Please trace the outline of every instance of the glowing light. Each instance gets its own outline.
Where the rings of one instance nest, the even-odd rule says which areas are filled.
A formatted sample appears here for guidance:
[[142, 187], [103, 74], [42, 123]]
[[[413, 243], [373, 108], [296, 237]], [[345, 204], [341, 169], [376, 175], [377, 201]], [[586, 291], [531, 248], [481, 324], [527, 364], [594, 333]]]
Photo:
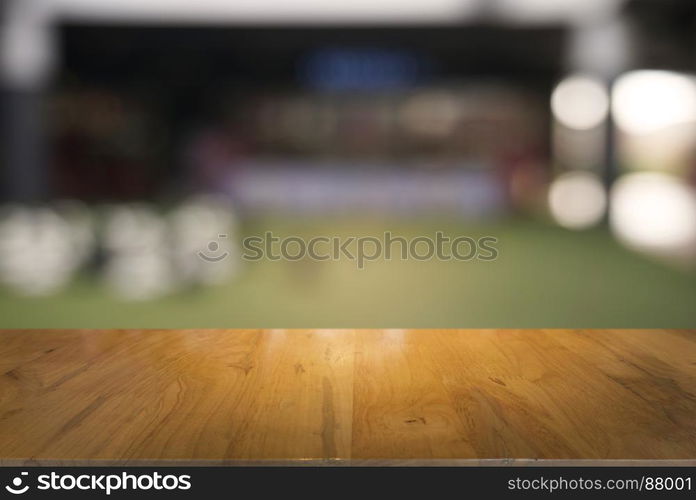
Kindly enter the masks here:
[[617, 181], [611, 193], [610, 224], [617, 237], [630, 246], [637, 248], [667, 253], [691, 252], [696, 248], [696, 194], [693, 189], [675, 177], [660, 173], [638, 173], [628, 175]]
[[654, 132], [670, 126], [696, 121], [696, 78], [687, 75], [666, 71], [652, 71], [642, 70], [628, 73], [618, 79], [614, 86], [612, 94], [612, 112], [618, 127], [628, 134], [644, 134]]
[[560, 225], [570, 229], [583, 229], [593, 226], [601, 220], [606, 208], [606, 194], [601, 181], [596, 175], [588, 172], [570, 172], [559, 177], [551, 184], [548, 201], [551, 214]]
[[454, 95], [446, 92], [417, 93], [404, 103], [399, 115], [402, 126], [410, 132], [419, 135], [438, 137], [444, 137], [451, 133], [460, 117], [460, 104]]
[[525, 21], [544, 21], [549, 22], [553, 21], [566, 20], [577, 22], [607, 17], [617, 9], [618, 3], [614, 1], [602, 0], [556, 0], [552, 1], [544, 0], [498, 0], [489, 3], [497, 14], [506, 19]]
[[226, 282], [237, 271], [237, 250], [234, 237], [236, 222], [231, 207], [222, 200], [204, 196], [191, 199], [176, 209], [170, 216], [171, 235], [174, 246], [172, 256], [180, 279], [190, 283], [217, 284]]
[[67, 284], [80, 263], [79, 245], [74, 241], [74, 235], [68, 222], [54, 211], [46, 207], [34, 208], [11, 207], [0, 219], [0, 281], [22, 294], [31, 295], [46, 295], [57, 291]]
[[164, 220], [160, 218], [154, 209], [144, 204], [132, 204], [123, 206], [114, 207], [109, 210], [106, 217], [104, 232], [104, 247], [113, 252], [134, 252], [163, 245], [166, 237], [166, 228]]
[[609, 108], [609, 100], [608, 93], [604, 85], [599, 81], [589, 77], [576, 75], [567, 78], [560, 82], [552, 94], [551, 105], [554, 116], [559, 122], [570, 128], [581, 130], [591, 129], [599, 125], [606, 118]]
[[121, 298], [129, 300], [147, 300], [159, 297], [173, 290], [176, 284], [175, 274], [168, 257], [166, 227], [164, 220], [150, 206], [134, 204], [114, 208], [108, 213], [105, 225], [104, 245], [108, 252], [108, 258], [104, 271], [104, 276], [107, 286]]
[[189, 22], [205, 21], [230, 22], [245, 22], [276, 21], [285, 23], [318, 21], [327, 22], [368, 21], [372, 22], [376, 20], [390, 22], [407, 20], [424, 22], [449, 21], [465, 18], [477, 12], [478, 2], [471, 0], [433, 0], [426, 2], [415, 0], [383, 0], [379, 2], [368, 0], [355, 0], [351, 2], [328, 2], [321, 0], [297, 0], [289, 2], [280, 2], [273, 0], [201, 0], [197, 2], [186, 0], [120, 0], [116, 2], [96, 2], [92, 0], [59, 0], [57, 12], [67, 17], [118, 19], [145, 19], [157, 21], [183, 20]]

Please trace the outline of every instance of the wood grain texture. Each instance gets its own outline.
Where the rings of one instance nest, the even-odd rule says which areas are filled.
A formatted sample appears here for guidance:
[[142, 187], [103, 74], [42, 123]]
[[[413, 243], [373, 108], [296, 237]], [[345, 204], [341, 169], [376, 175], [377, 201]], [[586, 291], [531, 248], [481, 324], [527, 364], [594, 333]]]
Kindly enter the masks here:
[[62, 463], [73, 460], [82, 463], [129, 463], [140, 460], [206, 461], [210, 463], [301, 460], [401, 463], [405, 460], [626, 460], [696, 460], [696, 331], [656, 330], [358, 330], [75, 330], [71, 331], [0, 331], [0, 463]]

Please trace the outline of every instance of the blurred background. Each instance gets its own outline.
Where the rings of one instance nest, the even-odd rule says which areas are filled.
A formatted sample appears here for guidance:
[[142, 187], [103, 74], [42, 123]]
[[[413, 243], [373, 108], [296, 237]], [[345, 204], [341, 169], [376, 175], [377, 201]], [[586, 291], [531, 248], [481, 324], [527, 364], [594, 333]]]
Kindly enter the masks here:
[[[196, 0], [0, 0], [0, 327], [696, 327], [696, 2], [685, 0], [400, 0], [333, 2], [314, 0]], [[377, 260], [360, 271], [352, 261], [242, 261], [241, 239], [269, 231], [279, 236], [407, 236], [495, 236], [500, 257], [491, 262]], [[210, 263], [201, 254], [226, 257]]]

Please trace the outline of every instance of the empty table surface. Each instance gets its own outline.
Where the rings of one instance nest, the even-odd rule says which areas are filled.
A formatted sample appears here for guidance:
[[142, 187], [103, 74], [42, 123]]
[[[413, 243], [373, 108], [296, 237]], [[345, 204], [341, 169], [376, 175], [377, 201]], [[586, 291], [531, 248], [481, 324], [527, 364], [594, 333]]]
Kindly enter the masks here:
[[429, 463], [459, 463], [463, 461], [534, 459], [584, 460], [696, 460], [696, 330], [319, 330], [0, 330], [0, 463], [120, 463], [149, 462], [253, 463], [263, 461], [343, 460], [347, 463]]

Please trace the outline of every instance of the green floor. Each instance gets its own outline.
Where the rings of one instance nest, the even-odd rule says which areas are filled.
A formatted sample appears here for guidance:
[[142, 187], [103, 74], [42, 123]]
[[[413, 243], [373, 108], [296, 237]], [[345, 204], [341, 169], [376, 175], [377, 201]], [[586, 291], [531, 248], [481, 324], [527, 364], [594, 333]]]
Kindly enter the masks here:
[[578, 234], [540, 223], [511, 220], [476, 226], [451, 220], [396, 221], [368, 219], [319, 219], [291, 222], [275, 218], [245, 223], [244, 234], [259, 234], [272, 229], [277, 235], [379, 235], [387, 230], [410, 238], [419, 235], [433, 236], [439, 229], [451, 235], [492, 235], [499, 239], [500, 256], [495, 262], [385, 261], [369, 262], [365, 270], [357, 270], [354, 262], [248, 262], [235, 280], [224, 286], [182, 292], [157, 301], [137, 303], [116, 300], [94, 278], [84, 277], [58, 296], [42, 298], [19, 297], [4, 289], [0, 294], [0, 327], [171, 327], [526, 327], [696, 327], [696, 275], [674, 269], [623, 249], [603, 228]]

